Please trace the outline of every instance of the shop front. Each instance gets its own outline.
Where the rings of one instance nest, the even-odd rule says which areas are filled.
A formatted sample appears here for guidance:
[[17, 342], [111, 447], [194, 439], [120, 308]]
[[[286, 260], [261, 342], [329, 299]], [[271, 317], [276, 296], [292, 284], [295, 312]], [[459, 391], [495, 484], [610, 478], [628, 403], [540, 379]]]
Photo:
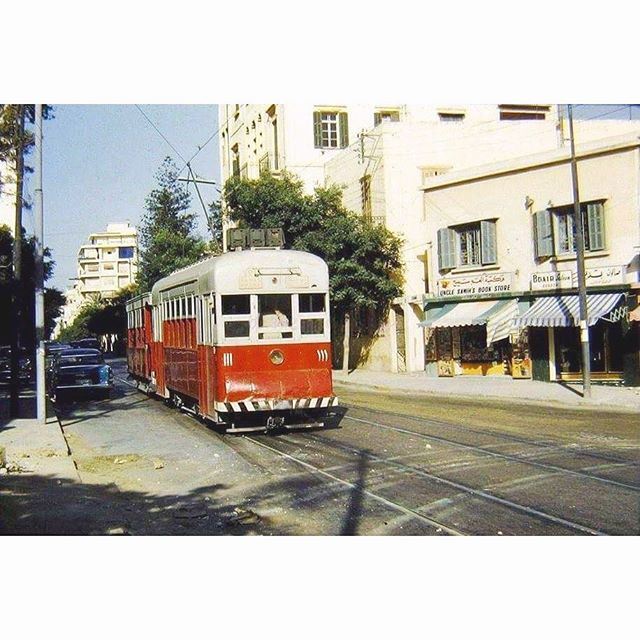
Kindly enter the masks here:
[[421, 323], [425, 328], [425, 352], [427, 372], [442, 377], [463, 375], [531, 377], [531, 368], [528, 347], [527, 330], [514, 331], [513, 322], [520, 310], [517, 298], [494, 300], [479, 300], [463, 302], [428, 302], [426, 306], [426, 319]]
[[[515, 327], [530, 330], [533, 360], [540, 362], [548, 360], [548, 377], [543, 374], [540, 379], [571, 382], [582, 380], [582, 359], [579, 326], [580, 311], [578, 295], [552, 295], [534, 299], [530, 308], [514, 320]], [[637, 347], [633, 346], [633, 328], [630, 324], [626, 295], [620, 292], [606, 293], [588, 293], [587, 298], [587, 314], [588, 318], [592, 380], [597, 381], [625, 381], [626, 360]], [[537, 370], [544, 372], [544, 365]]]

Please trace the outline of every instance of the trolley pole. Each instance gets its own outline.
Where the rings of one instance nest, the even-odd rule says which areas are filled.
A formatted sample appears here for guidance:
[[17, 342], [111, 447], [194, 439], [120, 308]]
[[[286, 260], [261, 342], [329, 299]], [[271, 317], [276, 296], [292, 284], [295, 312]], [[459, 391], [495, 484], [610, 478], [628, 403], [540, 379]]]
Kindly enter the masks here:
[[42, 104], [36, 104], [35, 109], [35, 187], [34, 191], [35, 201], [35, 223], [34, 227], [35, 243], [35, 322], [37, 350], [36, 363], [36, 379], [37, 421], [42, 424], [46, 423], [45, 357], [44, 332], [45, 317], [44, 310], [44, 233], [42, 173], [43, 165], [43, 153], [42, 149], [43, 137], [43, 131]]
[[568, 116], [571, 144], [571, 167], [574, 203], [574, 214], [576, 230], [575, 242], [576, 246], [578, 290], [580, 317], [579, 321], [582, 356], [583, 390], [583, 398], [591, 398], [590, 344], [589, 339], [587, 298], [585, 272], [584, 251], [584, 226], [579, 197], [579, 191], [573, 122], [572, 105], [568, 105]]

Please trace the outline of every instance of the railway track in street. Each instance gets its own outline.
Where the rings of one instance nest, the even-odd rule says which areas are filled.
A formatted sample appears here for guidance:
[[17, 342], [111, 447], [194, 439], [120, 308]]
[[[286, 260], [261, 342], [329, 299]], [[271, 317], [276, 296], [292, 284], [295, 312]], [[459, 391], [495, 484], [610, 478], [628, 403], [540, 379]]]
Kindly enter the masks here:
[[[351, 487], [356, 485], [337, 475], [340, 471], [348, 473], [354, 466], [356, 460], [363, 458], [380, 466], [399, 471], [403, 474], [404, 481], [411, 477], [454, 490], [456, 494], [453, 499], [463, 496], [490, 502], [503, 508], [503, 518], [510, 511], [562, 528], [567, 533], [602, 536], [607, 532], [500, 497], [485, 490], [475, 488], [428, 472], [418, 467], [400, 462], [396, 460], [376, 455], [363, 449], [341, 444], [329, 438], [310, 433], [274, 437], [270, 436], [242, 437], [255, 445], [269, 450], [311, 471], [322, 475]], [[283, 450], [282, 444], [299, 449], [306, 446], [309, 439], [325, 447], [327, 446], [353, 457], [353, 462], [330, 466], [330, 472], [303, 459], [298, 455]], [[380, 501], [384, 501], [397, 509], [423, 519], [427, 517], [416, 509], [400, 502], [396, 499], [390, 499], [370, 491], [364, 491], [366, 495]], [[462, 527], [445, 523], [441, 519], [437, 520], [429, 518], [437, 527], [452, 529], [459, 535], [475, 535], [478, 531], [466, 530]], [[264, 439], [269, 439], [271, 444], [264, 443]], [[273, 446], [276, 441], [279, 446]]]
[[[347, 415], [344, 419], [415, 437], [428, 441], [438, 442], [454, 447], [480, 453], [486, 456], [525, 464], [552, 471], [586, 478], [606, 484], [640, 492], [640, 485], [625, 483], [588, 472], [571, 469], [557, 465], [536, 461], [525, 456], [495, 452], [484, 447], [467, 444], [437, 435], [427, 434], [412, 430]], [[616, 460], [616, 464], [629, 465], [634, 463], [625, 462]], [[580, 457], [591, 457], [591, 454], [580, 452]]]

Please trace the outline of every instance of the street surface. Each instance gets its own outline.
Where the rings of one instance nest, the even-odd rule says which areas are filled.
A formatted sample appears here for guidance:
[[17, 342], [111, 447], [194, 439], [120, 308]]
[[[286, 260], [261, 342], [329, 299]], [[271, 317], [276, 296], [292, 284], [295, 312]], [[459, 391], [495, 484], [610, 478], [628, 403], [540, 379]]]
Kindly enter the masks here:
[[2, 533], [124, 534], [329, 535], [637, 535], [640, 531], [640, 436], [636, 414], [550, 408], [519, 404], [439, 399], [353, 390], [346, 386], [337, 388], [343, 407], [329, 429], [268, 435], [228, 436], [136, 390], [127, 382], [123, 361], [115, 362], [117, 390], [112, 400], [76, 402], [59, 408], [59, 419], [81, 481], [62, 481], [31, 473], [5, 475], [1, 499], [3, 508]]

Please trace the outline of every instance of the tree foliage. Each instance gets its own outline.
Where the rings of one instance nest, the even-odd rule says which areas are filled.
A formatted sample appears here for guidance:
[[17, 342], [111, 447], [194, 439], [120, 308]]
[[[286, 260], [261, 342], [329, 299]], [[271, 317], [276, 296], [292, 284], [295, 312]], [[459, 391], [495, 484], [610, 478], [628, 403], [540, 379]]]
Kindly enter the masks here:
[[[11, 306], [14, 287], [20, 287], [21, 313], [21, 341], [24, 346], [35, 345], [35, 240], [33, 236], [25, 236], [23, 231], [22, 244], [22, 275], [21, 282], [15, 282], [12, 277], [12, 259], [14, 240], [10, 230], [6, 225], [1, 225], [0, 230], [0, 307], [5, 312], [0, 315], [0, 344], [6, 344], [10, 342], [11, 334], [11, 314], [7, 312]], [[45, 310], [45, 336], [50, 333], [64, 303], [64, 296], [57, 288], [45, 288], [44, 296]], [[50, 249], [44, 248], [44, 273], [45, 281], [52, 277], [55, 263], [51, 258]]]
[[382, 226], [373, 225], [362, 217], [346, 210], [343, 205], [341, 191], [338, 187], [316, 188], [313, 194], [305, 194], [301, 180], [288, 174], [279, 179], [266, 174], [255, 180], [232, 178], [226, 182], [223, 192], [226, 216], [240, 226], [249, 228], [280, 227], [284, 230], [286, 247], [311, 252], [323, 258], [329, 265], [331, 301], [334, 315], [342, 316], [348, 312], [357, 318], [367, 317], [356, 324], [356, 330], [369, 331], [375, 330], [386, 316], [392, 300], [402, 293], [401, 239]]
[[177, 169], [172, 159], [167, 156], [156, 174], [157, 187], [152, 190], [145, 202], [146, 213], [143, 218], [139, 236], [141, 243], [141, 258], [138, 275], [138, 283], [142, 291], [149, 291], [156, 281], [168, 275], [175, 270], [186, 266], [198, 260], [205, 252], [206, 242], [195, 234], [195, 214], [188, 211], [191, 201], [189, 193], [177, 180]]

